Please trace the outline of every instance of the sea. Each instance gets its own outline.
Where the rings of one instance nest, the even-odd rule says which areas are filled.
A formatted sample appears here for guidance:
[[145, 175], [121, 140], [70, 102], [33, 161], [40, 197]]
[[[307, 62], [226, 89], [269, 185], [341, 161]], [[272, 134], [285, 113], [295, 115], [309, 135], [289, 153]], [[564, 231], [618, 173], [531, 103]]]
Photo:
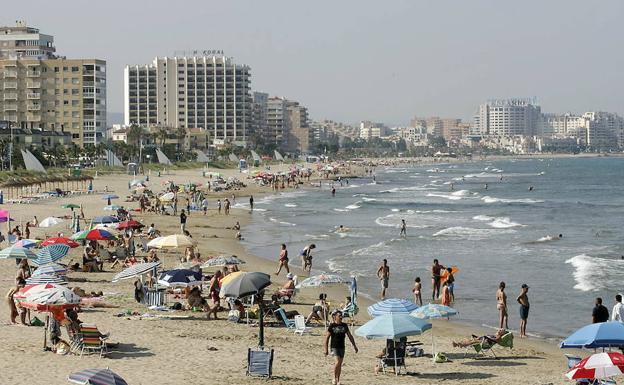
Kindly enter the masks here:
[[[273, 194], [256, 201], [251, 230], [243, 234], [246, 247], [256, 255], [278, 261], [279, 244], [286, 243], [292, 265], [300, 266], [299, 250], [313, 242], [317, 247], [313, 254], [313, 273], [327, 272], [358, 277], [359, 293], [379, 299], [379, 282], [375, 276], [382, 259], [388, 259], [391, 275], [387, 297], [413, 299], [411, 291], [415, 277], [420, 277], [423, 283], [423, 302], [429, 302], [431, 297], [430, 267], [435, 257], [445, 266], [457, 266], [454, 307], [459, 311], [458, 320], [475, 325], [496, 327], [498, 320], [495, 296], [499, 282], [504, 281], [507, 286], [510, 328], [517, 328], [519, 321], [518, 307], [515, 300], [523, 283], [528, 284], [531, 307], [528, 328], [529, 334], [547, 338], [563, 337], [590, 322], [595, 298], [601, 296], [610, 311], [616, 294], [624, 290], [624, 235], [621, 228], [624, 215], [624, 158], [610, 157], [578, 158], [538, 158], [470, 161], [465, 163], [422, 165], [376, 168], [374, 178], [355, 178], [341, 184], [335, 181], [336, 194], [332, 198], [330, 184]], [[407, 237], [399, 236], [401, 219], [407, 222]], [[347, 228], [347, 232], [336, 232], [340, 224]]]

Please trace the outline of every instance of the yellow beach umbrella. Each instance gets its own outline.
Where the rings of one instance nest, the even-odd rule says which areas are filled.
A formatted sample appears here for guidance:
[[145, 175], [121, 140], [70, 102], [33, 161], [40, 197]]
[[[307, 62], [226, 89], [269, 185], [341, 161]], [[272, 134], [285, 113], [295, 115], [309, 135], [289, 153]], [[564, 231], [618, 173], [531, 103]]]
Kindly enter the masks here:
[[239, 272], [234, 272], [229, 274], [223, 278], [221, 279], [220, 283], [222, 287], [230, 282], [245, 272], [237, 271]]
[[174, 234], [168, 236], [156, 238], [151, 241], [147, 244], [148, 247], [152, 247], [160, 249], [175, 248], [179, 248], [192, 246], [196, 245], [193, 239], [187, 236], [180, 234]]

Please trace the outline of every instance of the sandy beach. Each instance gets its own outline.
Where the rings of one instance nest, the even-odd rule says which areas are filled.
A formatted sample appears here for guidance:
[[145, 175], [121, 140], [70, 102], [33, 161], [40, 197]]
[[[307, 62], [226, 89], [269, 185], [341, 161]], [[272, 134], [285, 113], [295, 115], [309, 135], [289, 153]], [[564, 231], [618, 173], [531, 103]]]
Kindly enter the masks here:
[[[132, 279], [111, 284], [111, 277], [122, 268], [111, 270], [106, 263], [104, 273], [70, 273], [70, 278], [85, 278], [86, 282], [70, 282], [70, 286], [78, 285], [86, 291], [104, 291], [104, 301], [119, 308], [85, 308], [80, 315], [81, 321], [97, 325], [100, 330], [111, 333], [110, 341], [119, 344], [111, 349], [107, 357], [62, 355], [42, 351], [43, 328], [15, 326], [8, 323], [8, 307], [5, 299], [0, 306], [0, 340], [4, 342], [0, 354], [0, 384], [65, 384], [68, 373], [88, 368], [110, 368], [126, 379], [129, 384], [209, 384], [226, 383], [239, 384], [260, 383], [265, 380], [245, 376], [247, 348], [257, 346], [258, 327], [231, 323], [224, 320], [207, 320], [204, 313], [188, 312], [163, 313], [151, 311], [134, 301]], [[434, 320], [432, 330], [416, 339], [421, 340], [427, 357], [407, 358], [407, 375], [374, 374], [373, 369], [384, 343], [355, 337], [360, 351], [356, 355], [348, 344], [341, 384], [560, 384], [569, 383], [564, 377], [566, 362], [562, 351], [551, 341], [515, 338], [513, 350], [496, 348], [497, 357], [476, 358], [472, 350], [452, 347], [452, 341], [463, 339], [473, 334], [493, 333], [461, 324], [461, 317], [450, 320]], [[282, 326], [268, 326], [265, 331], [265, 345], [275, 350], [272, 384], [330, 384], [333, 359], [323, 355], [324, 327], [319, 324], [313, 327], [313, 333], [302, 336], [295, 335]], [[228, 229], [238, 221], [242, 224], [242, 235], [255, 230], [247, 225], [253, 213], [246, 209], [233, 209], [230, 216], [217, 214], [215, 200], [231, 196], [232, 191], [209, 194], [210, 208], [207, 217], [193, 211], [186, 226], [193, 236], [203, 257], [224, 254], [235, 254], [247, 262], [241, 268], [246, 271], [262, 271], [273, 275], [277, 266], [277, 255], [251, 256], [235, 237], [235, 231]], [[59, 207], [66, 203], [82, 203], [86, 218], [106, 214], [100, 193], [62, 198], [53, 198], [29, 204], [3, 205], [17, 222], [69, 214], [69, 210]], [[102, 176], [94, 180], [94, 190], [101, 192], [106, 188], [123, 198], [128, 194], [128, 181], [133, 177], [118, 174]], [[163, 174], [160, 178], [153, 173], [149, 180], [155, 192], [160, 190], [162, 181], [169, 180], [180, 183], [205, 181], [200, 170], [186, 170]], [[146, 225], [153, 223], [165, 236], [179, 231], [179, 217], [138, 214], [134, 217]], [[295, 304], [283, 306], [288, 310], [295, 309], [306, 316], [320, 290], [301, 290]], [[13, 260], [0, 260], [0, 290], [5, 294], [13, 284], [16, 267]], [[273, 194], [270, 188], [251, 185], [245, 189], [235, 192], [237, 201], [247, 202], [251, 193], [257, 199], [263, 194]], [[44, 239], [59, 232], [71, 234], [65, 223], [52, 228], [35, 228], [30, 236]], [[113, 315], [128, 310], [142, 314], [188, 316], [183, 319], [167, 319], [156, 317], [117, 317]], [[326, 291], [332, 304], [340, 304], [348, 293], [346, 288], [333, 288]], [[159, 253], [164, 268], [174, 268], [179, 262], [179, 253]], [[445, 353], [451, 362], [434, 364], [430, 355], [433, 336], [437, 350]], [[356, 325], [361, 325], [370, 319], [365, 308], [371, 303], [362, 296]], [[82, 248], [76, 248], [61, 262], [81, 261]], [[285, 282], [285, 275], [274, 278], [272, 287], [277, 288]], [[238, 170], [212, 170], [228, 175], [240, 177]], [[291, 255], [291, 265], [299, 266], [298, 258]], [[306, 276], [296, 267], [294, 271], [300, 278]], [[138, 202], [131, 202], [127, 207], [138, 208]]]

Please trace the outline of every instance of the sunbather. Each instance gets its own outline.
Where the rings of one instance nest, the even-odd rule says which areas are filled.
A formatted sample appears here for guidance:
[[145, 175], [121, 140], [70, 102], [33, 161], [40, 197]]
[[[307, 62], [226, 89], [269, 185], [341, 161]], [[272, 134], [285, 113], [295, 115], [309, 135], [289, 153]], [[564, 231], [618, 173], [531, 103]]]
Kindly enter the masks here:
[[495, 335], [488, 335], [480, 336], [472, 335], [471, 338], [457, 342], [453, 341], [453, 347], [466, 347], [485, 342], [491, 345], [501, 342], [501, 338], [507, 333], [504, 329], [498, 329]]
[[326, 322], [329, 309], [327, 305], [326, 300], [327, 295], [322, 292], [319, 296], [319, 300], [315, 303], [311, 312], [306, 319], [306, 324], [310, 322], [313, 318], [317, 320]]

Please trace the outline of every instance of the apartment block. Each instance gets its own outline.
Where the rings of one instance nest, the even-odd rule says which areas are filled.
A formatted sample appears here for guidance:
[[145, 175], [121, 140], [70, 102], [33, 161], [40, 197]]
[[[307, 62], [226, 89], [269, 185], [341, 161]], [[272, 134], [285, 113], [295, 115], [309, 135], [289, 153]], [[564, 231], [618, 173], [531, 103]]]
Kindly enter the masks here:
[[220, 55], [203, 55], [197, 56], [170, 57], [156, 58], [151, 64], [126, 66], [124, 74], [125, 125], [138, 124], [142, 126], [165, 126], [173, 129], [182, 128], [202, 128], [207, 130], [216, 144], [232, 143], [244, 146], [251, 125], [252, 111], [252, 98], [250, 92], [250, 70], [248, 66], [234, 63], [233, 59]]
[[473, 133], [479, 135], [514, 136], [532, 136], [540, 133], [541, 115], [541, 107], [532, 99], [515, 98], [513, 99], [494, 99], [480, 105], [477, 112], [474, 117]]
[[314, 133], [308, 123], [308, 113], [307, 108], [302, 106], [297, 102], [289, 101], [287, 104], [288, 136], [286, 150], [290, 152], [308, 153], [311, 145], [314, 139]]
[[106, 128], [106, 62], [98, 59], [68, 59], [56, 56], [52, 36], [40, 34], [37, 29], [18, 23], [17, 27], [0, 27], [0, 120], [8, 121], [12, 126], [22, 128], [69, 132], [74, 143], [80, 146], [87, 144], [95, 144], [101, 139]]

